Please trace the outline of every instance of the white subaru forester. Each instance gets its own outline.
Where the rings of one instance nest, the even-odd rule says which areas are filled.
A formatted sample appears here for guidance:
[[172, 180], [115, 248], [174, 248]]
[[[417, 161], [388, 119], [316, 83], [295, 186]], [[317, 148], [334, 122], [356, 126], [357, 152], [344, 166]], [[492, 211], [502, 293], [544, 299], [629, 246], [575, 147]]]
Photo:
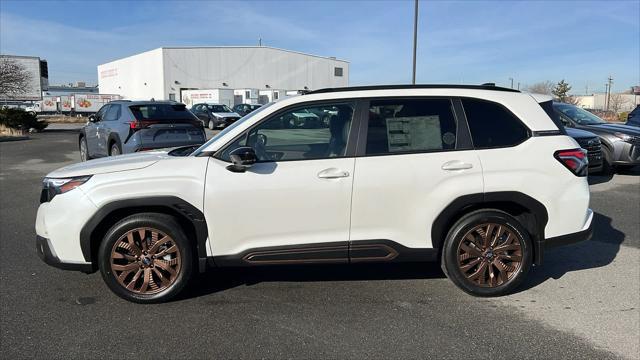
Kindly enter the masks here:
[[461, 289], [475, 296], [506, 295], [520, 284], [533, 264], [541, 264], [546, 247], [588, 239], [591, 234], [593, 212], [589, 209], [586, 154], [553, 117], [551, 98], [492, 86], [419, 85], [360, 87], [318, 90], [267, 105], [247, 115], [199, 147], [131, 154], [70, 165], [46, 176], [36, 223], [38, 253], [46, 263], [59, 268], [93, 272], [99, 269], [108, 287], [120, 297], [137, 302], [163, 302], [183, 290], [193, 272], [213, 267], [283, 264], [392, 262], [397, 261], [441, 261], [444, 272]]

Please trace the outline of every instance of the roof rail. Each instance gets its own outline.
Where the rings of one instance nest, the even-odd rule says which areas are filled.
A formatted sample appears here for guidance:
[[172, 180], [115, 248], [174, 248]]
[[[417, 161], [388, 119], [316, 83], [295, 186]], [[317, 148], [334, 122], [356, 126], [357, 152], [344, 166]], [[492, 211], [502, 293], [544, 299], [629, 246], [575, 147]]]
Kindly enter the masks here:
[[521, 91], [509, 88], [495, 86], [495, 83], [487, 83], [480, 85], [471, 85], [449, 84], [425, 84], [409, 85], [411, 84], [403, 85], [383, 85], [361, 86], [347, 87], [327, 88], [304, 92], [304, 94], [313, 94], [337, 92], [355, 91], [378, 90], [388, 90], [411, 89], [465, 89], [488, 90], [511, 92], [519, 92]]

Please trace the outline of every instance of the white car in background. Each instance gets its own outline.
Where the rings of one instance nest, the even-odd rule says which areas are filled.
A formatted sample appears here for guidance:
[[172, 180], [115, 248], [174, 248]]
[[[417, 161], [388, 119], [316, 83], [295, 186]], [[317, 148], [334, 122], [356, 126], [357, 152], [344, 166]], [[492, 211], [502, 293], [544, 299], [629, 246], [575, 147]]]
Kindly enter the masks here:
[[[200, 147], [132, 154], [71, 165], [52, 172], [45, 177], [36, 223], [38, 254], [51, 266], [88, 272], [99, 270], [111, 290], [128, 301], [143, 302], [166, 301], [181, 291], [192, 274], [207, 267], [417, 261], [440, 261], [447, 276], [461, 289], [478, 297], [508, 294], [521, 284], [533, 264], [542, 264], [546, 248], [586, 239], [591, 235], [593, 214], [589, 207], [586, 152], [548, 115], [552, 99], [492, 86], [424, 85], [420, 86], [384, 86], [320, 90], [263, 106], [225, 129]], [[289, 127], [284, 119], [299, 113], [332, 113], [328, 128]]]

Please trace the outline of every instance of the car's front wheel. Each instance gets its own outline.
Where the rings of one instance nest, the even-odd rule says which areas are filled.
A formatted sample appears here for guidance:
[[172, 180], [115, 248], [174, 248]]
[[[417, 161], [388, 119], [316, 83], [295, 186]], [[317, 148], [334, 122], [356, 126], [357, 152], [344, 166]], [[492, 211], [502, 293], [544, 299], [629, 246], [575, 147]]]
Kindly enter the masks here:
[[214, 130], [216, 126], [214, 119], [212, 118], [213, 119], [209, 119], [208, 123], [208, 127], [210, 130]]
[[167, 301], [179, 293], [187, 283], [191, 275], [193, 258], [191, 247], [183, 231], [177, 221], [172, 216], [154, 213], [143, 213], [129, 216], [114, 225], [107, 233], [99, 249], [99, 266], [104, 281], [115, 294], [127, 300], [140, 303], [153, 303]]
[[519, 286], [526, 276], [532, 263], [532, 243], [527, 231], [513, 216], [498, 210], [479, 210], [463, 216], [451, 229], [447, 237], [442, 255], [442, 267], [447, 276], [460, 288], [470, 294], [478, 296], [496, 296], [505, 295], [515, 290]]

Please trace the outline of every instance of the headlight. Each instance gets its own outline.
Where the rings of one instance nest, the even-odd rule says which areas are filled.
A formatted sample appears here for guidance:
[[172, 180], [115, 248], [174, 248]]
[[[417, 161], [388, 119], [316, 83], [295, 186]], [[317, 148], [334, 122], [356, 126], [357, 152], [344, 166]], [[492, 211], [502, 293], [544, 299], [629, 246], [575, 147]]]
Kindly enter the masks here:
[[614, 132], [613, 135], [624, 141], [630, 141], [632, 138], [632, 136], [630, 135], [618, 132]]
[[41, 202], [47, 202], [52, 200], [55, 196], [59, 194], [63, 194], [74, 189], [79, 186], [87, 182], [92, 176], [79, 176], [81, 177], [61, 178], [45, 178], [43, 181], [43, 190], [41, 196]]

